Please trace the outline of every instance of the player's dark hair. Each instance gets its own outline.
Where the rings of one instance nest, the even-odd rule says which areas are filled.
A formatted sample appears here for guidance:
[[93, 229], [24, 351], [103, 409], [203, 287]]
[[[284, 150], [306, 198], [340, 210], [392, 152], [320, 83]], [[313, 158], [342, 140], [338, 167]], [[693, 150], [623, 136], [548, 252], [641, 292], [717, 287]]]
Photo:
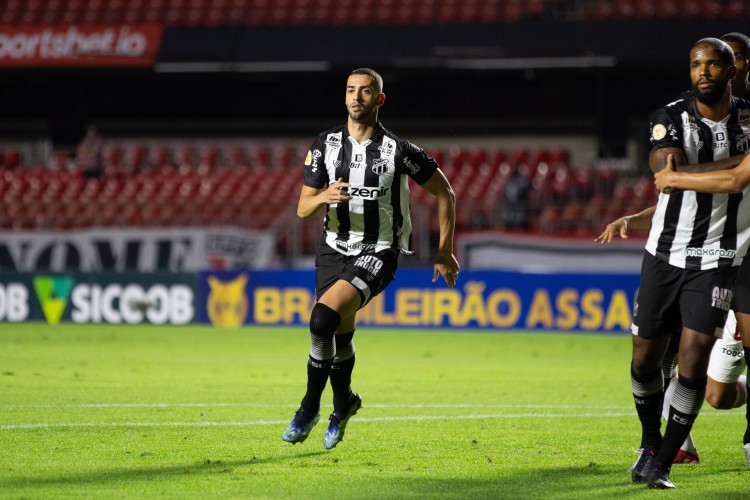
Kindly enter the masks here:
[[750, 59], [750, 37], [742, 33], [736, 32], [731, 32], [722, 36], [721, 40], [738, 44], [741, 48], [741, 52], [744, 59]]
[[721, 39], [709, 37], [710, 38], [704, 38], [696, 42], [693, 47], [694, 48], [701, 46], [709, 46], [714, 48], [718, 54], [720, 60], [729, 66], [733, 66], [735, 58], [734, 53], [727, 43]]
[[351, 72], [350, 75], [367, 75], [373, 78], [373, 86], [376, 93], [379, 94], [383, 92], [383, 80], [380, 74], [374, 70], [369, 68], [358, 68]]

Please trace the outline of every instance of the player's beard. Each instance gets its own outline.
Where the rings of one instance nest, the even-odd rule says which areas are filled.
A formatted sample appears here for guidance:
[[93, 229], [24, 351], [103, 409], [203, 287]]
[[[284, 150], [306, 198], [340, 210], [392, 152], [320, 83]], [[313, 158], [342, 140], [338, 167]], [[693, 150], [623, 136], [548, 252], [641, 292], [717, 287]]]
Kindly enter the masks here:
[[349, 107], [347, 109], [349, 116], [354, 122], [365, 123], [369, 123], [376, 107], [363, 107], [359, 112], [353, 112]]
[[727, 90], [729, 82], [714, 82], [714, 86], [709, 90], [705, 92], [701, 91], [695, 83], [692, 92], [695, 98], [701, 103], [709, 106], [717, 103], [723, 98]]

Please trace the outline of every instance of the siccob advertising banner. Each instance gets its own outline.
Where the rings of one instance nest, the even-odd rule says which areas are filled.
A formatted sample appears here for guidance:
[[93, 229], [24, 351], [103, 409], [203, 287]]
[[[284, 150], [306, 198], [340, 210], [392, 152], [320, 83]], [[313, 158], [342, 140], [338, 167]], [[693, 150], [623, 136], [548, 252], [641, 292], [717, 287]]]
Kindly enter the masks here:
[[157, 24], [130, 24], [121, 25], [0, 25], [0, 67], [85, 67], [152, 66], [156, 59], [161, 40], [163, 28]]

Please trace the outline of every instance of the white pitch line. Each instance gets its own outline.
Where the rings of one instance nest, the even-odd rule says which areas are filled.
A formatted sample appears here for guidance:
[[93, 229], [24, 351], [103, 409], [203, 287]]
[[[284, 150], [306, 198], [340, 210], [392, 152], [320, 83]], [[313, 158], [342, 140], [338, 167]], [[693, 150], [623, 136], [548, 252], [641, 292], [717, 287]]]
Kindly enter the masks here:
[[[239, 403], [83, 403], [79, 404], [30, 404], [6, 405], [5, 409], [40, 408], [52, 409], [57, 408], [182, 408], [239, 407], [268, 408], [296, 408], [300, 405], [292, 404]], [[596, 406], [568, 405], [536, 404], [372, 404], [368, 403], [367, 408], [389, 409], [393, 408], [412, 409], [448, 409], [452, 408], [461, 409], [473, 408], [488, 409], [524, 409], [601, 409], [622, 410], [632, 406]]]
[[[203, 422], [86, 422], [14, 424], [0, 425], [0, 430], [25, 430], [63, 428], [127, 427], [244, 427], [287, 424], [288, 420], [260, 420], [256, 421], [226, 422], [207, 421]], [[498, 419], [534, 418], [538, 419], [577, 418], [610, 418], [633, 417], [634, 412], [623, 412], [560, 414], [538, 413], [512, 414], [457, 415], [395, 416], [357, 418], [356, 422], [365, 423], [391, 421], [416, 421]], [[728, 416], [738, 413], [722, 412], [711, 412], [704, 416]]]

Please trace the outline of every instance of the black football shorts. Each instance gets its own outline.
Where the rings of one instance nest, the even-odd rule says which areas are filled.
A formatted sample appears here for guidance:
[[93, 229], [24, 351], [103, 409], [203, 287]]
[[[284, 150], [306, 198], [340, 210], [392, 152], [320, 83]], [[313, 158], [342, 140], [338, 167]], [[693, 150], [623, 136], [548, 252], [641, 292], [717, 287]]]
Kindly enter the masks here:
[[654, 338], [675, 330], [676, 326], [681, 324], [685, 327], [699, 332], [721, 338], [727, 315], [732, 302], [737, 271], [737, 267], [714, 269], [700, 271], [677, 268], [645, 251], [641, 273], [641, 281], [634, 310], [632, 333], [647, 339]]
[[398, 265], [399, 251], [394, 249], [388, 249], [377, 252], [363, 252], [358, 255], [350, 256], [344, 255], [329, 246], [322, 238], [316, 250], [316, 295], [318, 300], [337, 280], [344, 280], [352, 284], [359, 292], [361, 299], [360, 308], [364, 307], [371, 299], [383, 291], [394, 279]]

